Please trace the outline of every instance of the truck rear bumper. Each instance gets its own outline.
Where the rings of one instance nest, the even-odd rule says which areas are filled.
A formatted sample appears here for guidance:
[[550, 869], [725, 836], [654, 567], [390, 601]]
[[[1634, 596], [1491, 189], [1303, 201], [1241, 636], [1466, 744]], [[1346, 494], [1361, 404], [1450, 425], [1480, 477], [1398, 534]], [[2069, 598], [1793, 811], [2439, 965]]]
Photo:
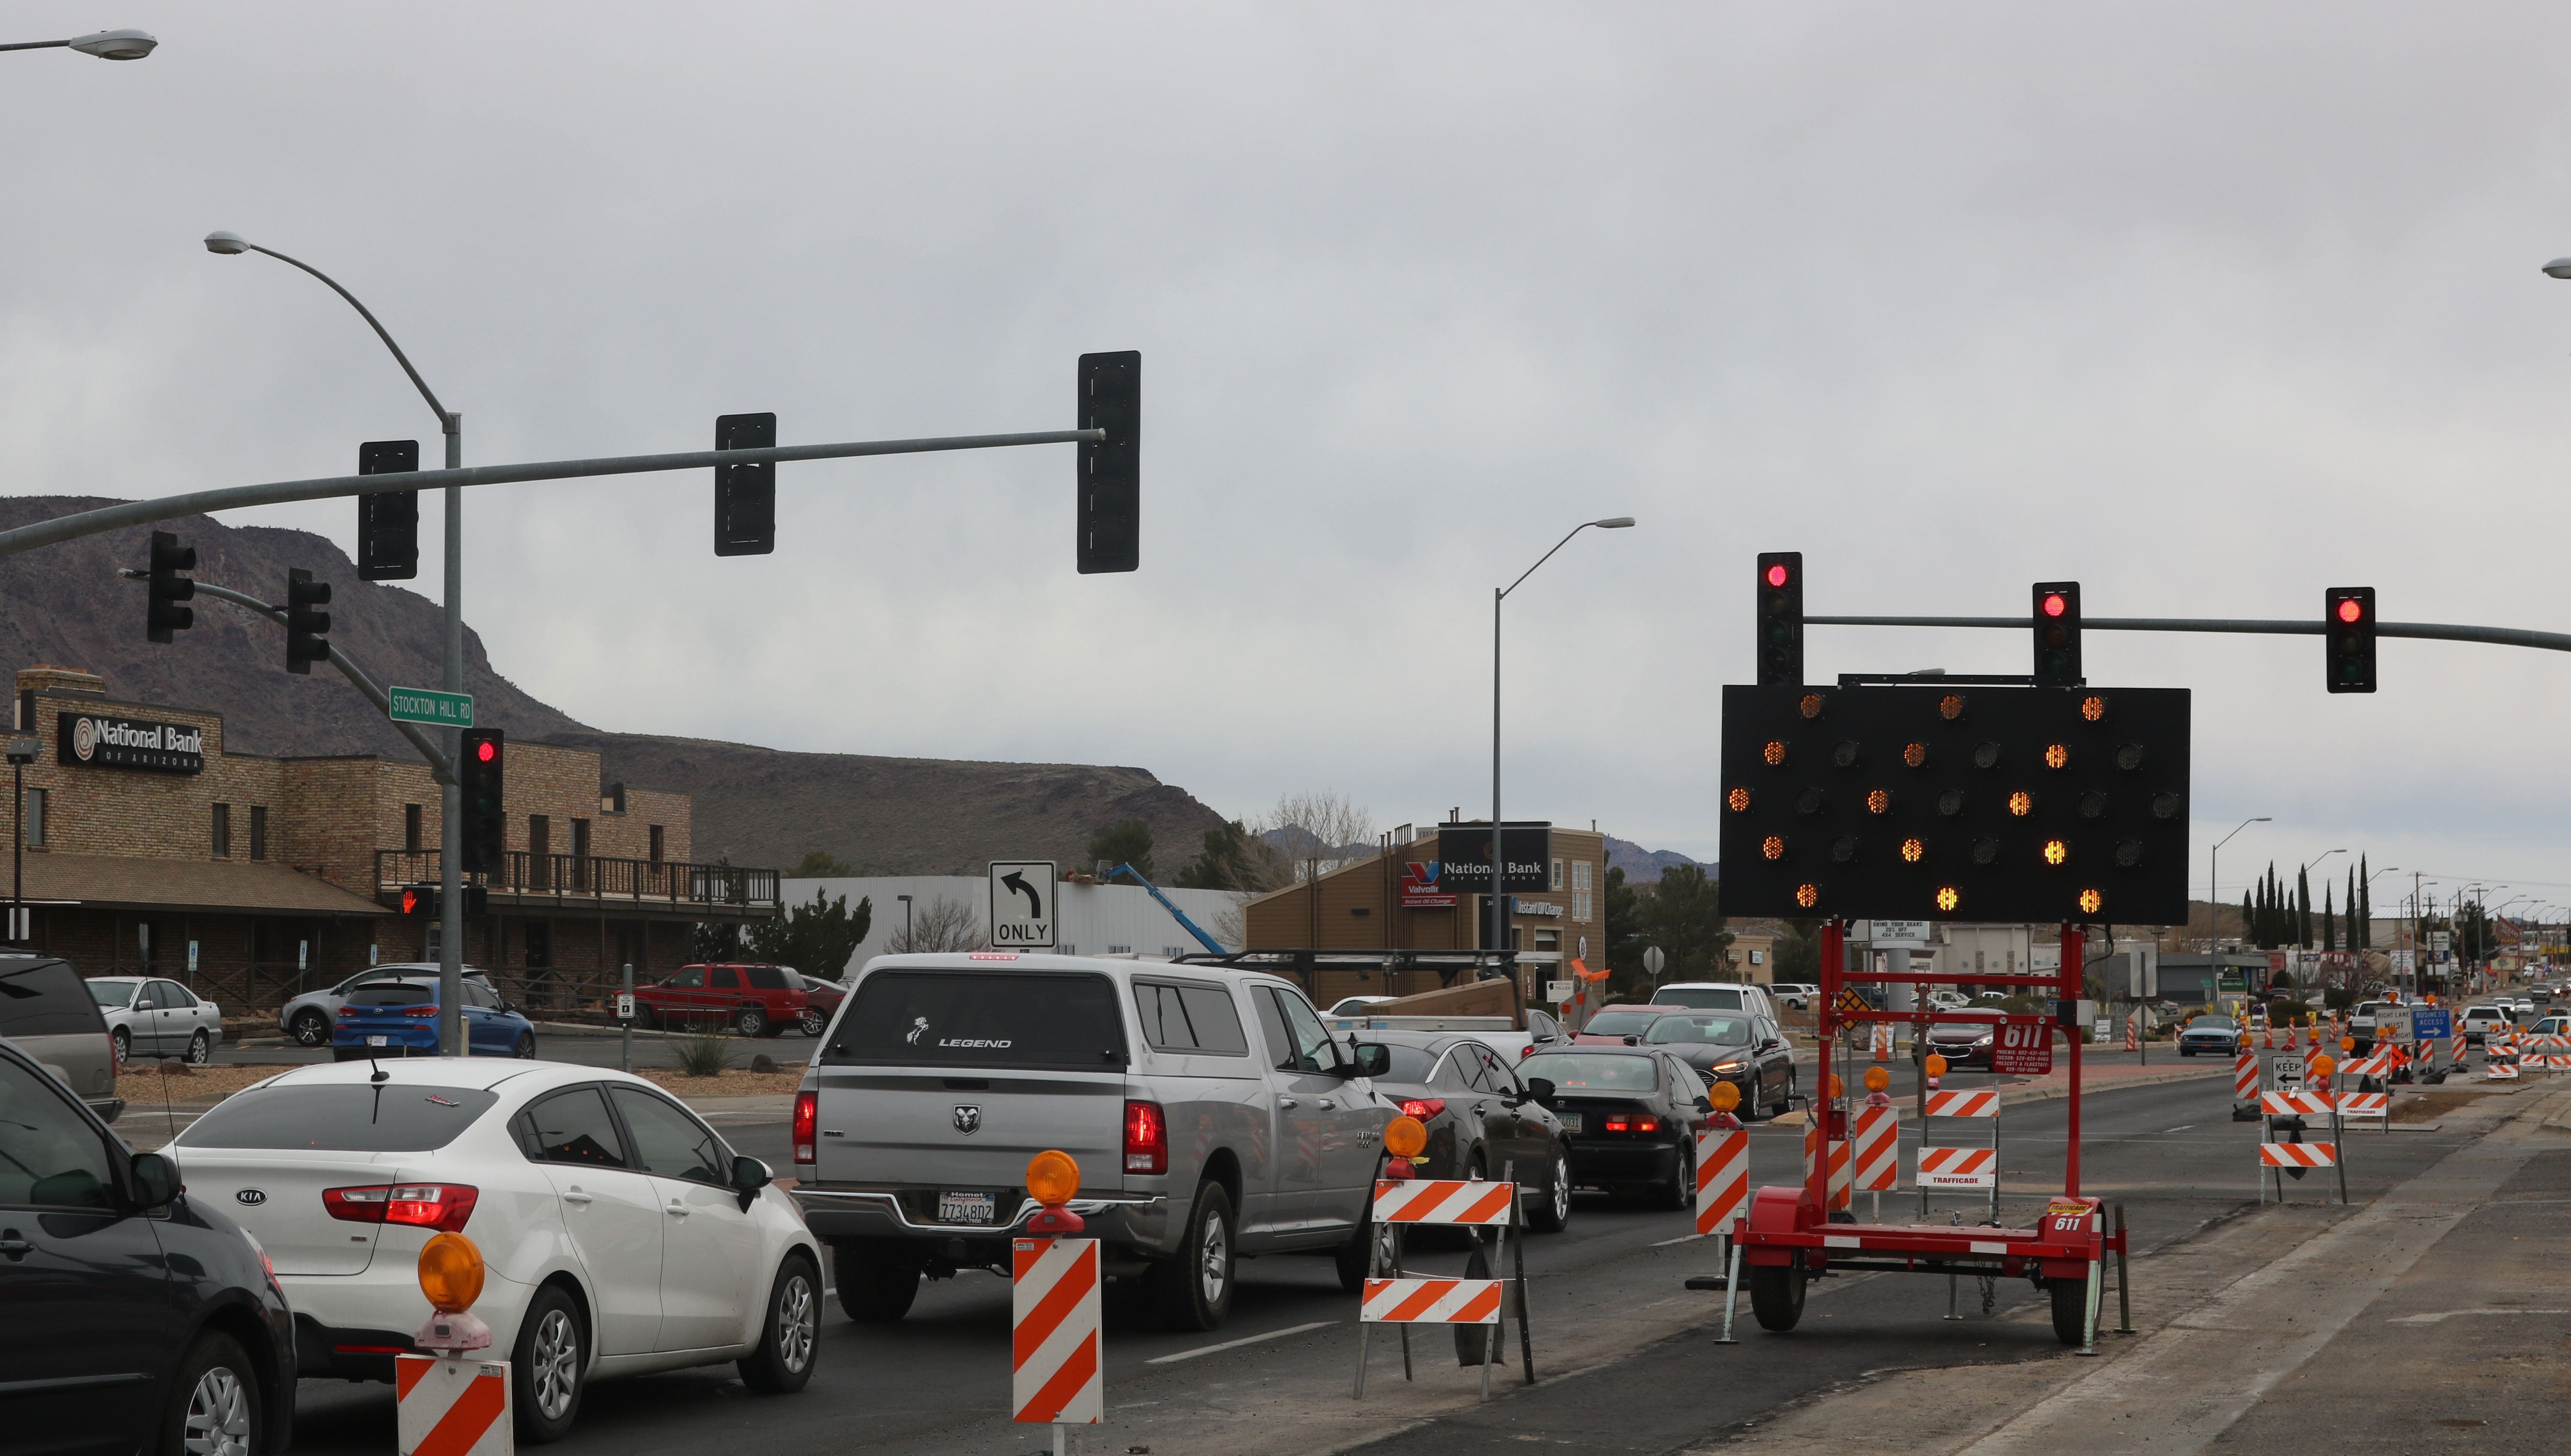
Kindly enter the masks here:
[[[941, 1246], [951, 1241], [1003, 1240], [1019, 1234], [1041, 1206], [1025, 1199], [1006, 1225], [925, 1223], [912, 1218], [895, 1193], [878, 1190], [838, 1190], [804, 1184], [789, 1191], [811, 1231], [823, 1241], [840, 1238], [900, 1239]], [[1085, 1220], [1089, 1234], [1112, 1246], [1155, 1257], [1167, 1251], [1174, 1236], [1169, 1196], [1153, 1195], [1147, 1197], [1073, 1200], [1067, 1207]]]

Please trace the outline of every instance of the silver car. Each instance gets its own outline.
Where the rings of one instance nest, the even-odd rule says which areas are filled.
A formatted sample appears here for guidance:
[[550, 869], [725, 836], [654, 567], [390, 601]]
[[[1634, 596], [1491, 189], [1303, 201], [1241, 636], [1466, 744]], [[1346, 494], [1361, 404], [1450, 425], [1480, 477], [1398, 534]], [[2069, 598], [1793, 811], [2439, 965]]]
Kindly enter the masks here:
[[123, 1066], [137, 1058], [179, 1057], [192, 1065], [207, 1065], [223, 1036], [221, 1013], [217, 1004], [197, 997], [181, 984], [162, 978], [116, 976], [88, 978], [87, 985], [105, 1021], [118, 1063]]
[[[300, 1046], [314, 1048], [330, 1046], [336, 1014], [350, 991], [371, 981], [390, 981], [423, 976], [434, 979], [441, 973], [436, 963], [389, 963], [368, 968], [331, 987], [305, 993], [287, 1001], [279, 1008], [278, 1029]], [[463, 976], [488, 982], [487, 974], [482, 968], [465, 966]]]
[[793, 1116], [794, 1196], [811, 1230], [833, 1247], [838, 1298], [854, 1320], [898, 1321], [924, 1277], [1011, 1266], [1011, 1238], [1039, 1209], [1024, 1187], [1031, 1157], [1059, 1149], [1078, 1163], [1080, 1188], [1070, 1208], [1101, 1242], [1107, 1276], [1140, 1284], [1167, 1324], [1187, 1330], [1219, 1327], [1233, 1297], [1236, 1254], [1298, 1253], [1333, 1255], [1340, 1284], [1353, 1292], [1368, 1271], [1366, 1225], [1384, 1126], [1397, 1114], [1290, 982], [1253, 971], [1107, 958], [988, 952], [971, 955], [896, 955], [871, 960], [832, 1020], [798, 1090]]

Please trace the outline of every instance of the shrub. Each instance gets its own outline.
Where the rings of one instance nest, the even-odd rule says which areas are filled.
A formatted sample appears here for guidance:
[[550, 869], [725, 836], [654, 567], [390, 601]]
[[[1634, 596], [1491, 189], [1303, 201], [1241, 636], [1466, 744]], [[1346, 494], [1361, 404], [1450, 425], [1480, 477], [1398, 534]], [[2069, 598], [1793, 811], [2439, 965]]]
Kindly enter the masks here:
[[731, 1055], [728, 1040], [720, 1035], [705, 1034], [684, 1038], [673, 1043], [680, 1069], [686, 1076], [700, 1078], [717, 1078], [728, 1068]]

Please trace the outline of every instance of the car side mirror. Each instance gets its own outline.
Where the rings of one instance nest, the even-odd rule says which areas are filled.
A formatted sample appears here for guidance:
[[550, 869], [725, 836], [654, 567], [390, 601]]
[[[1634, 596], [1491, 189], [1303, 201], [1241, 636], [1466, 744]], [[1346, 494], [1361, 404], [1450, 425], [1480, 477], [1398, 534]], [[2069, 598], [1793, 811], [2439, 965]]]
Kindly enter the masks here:
[[769, 1166], [760, 1160], [744, 1156], [736, 1156], [731, 1169], [730, 1186], [741, 1195], [741, 1208], [746, 1213], [762, 1191], [770, 1185], [773, 1176]]
[[141, 1153], [133, 1158], [129, 1170], [132, 1189], [137, 1205], [147, 1209], [162, 1207], [173, 1201], [185, 1189], [175, 1165], [159, 1153]]
[[1524, 1080], [1531, 1099], [1540, 1104], [1549, 1105], [1556, 1092], [1556, 1084], [1549, 1079], [1538, 1077], [1530, 1077]]
[[1354, 1065], [1355, 1075], [1367, 1078], [1375, 1078], [1387, 1076], [1390, 1065], [1389, 1049], [1382, 1044], [1360, 1044], [1354, 1048]]

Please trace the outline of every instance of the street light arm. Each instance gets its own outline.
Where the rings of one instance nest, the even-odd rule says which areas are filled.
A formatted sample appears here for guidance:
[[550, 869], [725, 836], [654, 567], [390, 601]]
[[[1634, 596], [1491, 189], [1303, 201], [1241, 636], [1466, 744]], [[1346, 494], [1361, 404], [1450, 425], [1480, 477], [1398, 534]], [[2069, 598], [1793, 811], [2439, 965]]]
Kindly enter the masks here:
[[[453, 782], [452, 766], [446, 755], [417, 725], [395, 721], [393, 725], [424, 756], [437, 783]], [[386, 692], [332, 644], [329, 649], [329, 661], [380, 712], [389, 716], [389, 701]], [[230, 589], [202, 581], [194, 583], [194, 595], [211, 597], [248, 607], [281, 626], [285, 624], [285, 610]], [[131, 568], [119, 568], [118, 575], [130, 580], [149, 581], [149, 572]]]
[[1500, 591], [1498, 595], [1503, 600], [1521, 584], [1582, 530], [1587, 529], [1594, 523], [1584, 522], [1574, 528], [1508, 587]]
[[15, 51], [46, 48], [66, 48], [72, 44], [70, 38], [56, 41], [13, 43], [0, 44], [0, 51]]
[[445, 433], [456, 433], [460, 425], [460, 418], [446, 411], [429, 386], [388, 331], [359, 299], [326, 273], [292, 256], [242, 239], [241, 246], [270, 256], [299, 268], [323, 282], [347, 301], [376, 332], [437, 416]]

